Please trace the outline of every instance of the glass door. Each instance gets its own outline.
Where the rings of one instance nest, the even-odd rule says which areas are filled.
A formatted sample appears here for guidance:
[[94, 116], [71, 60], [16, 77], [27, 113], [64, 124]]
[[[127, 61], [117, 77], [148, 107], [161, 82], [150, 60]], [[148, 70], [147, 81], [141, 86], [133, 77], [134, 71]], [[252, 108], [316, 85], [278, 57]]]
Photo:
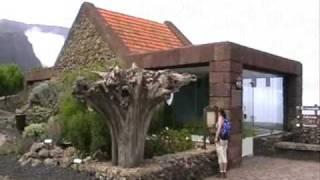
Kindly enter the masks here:
[[243, 101], [243, 124], [245, 127], [249, 127], [253, 128], [254, 126], [254, 116], [255, 118], [254, 111], [255, 113], [254, 106], [254, 81], [251, 79], [243, 79], [243, 97], [242, 95]]

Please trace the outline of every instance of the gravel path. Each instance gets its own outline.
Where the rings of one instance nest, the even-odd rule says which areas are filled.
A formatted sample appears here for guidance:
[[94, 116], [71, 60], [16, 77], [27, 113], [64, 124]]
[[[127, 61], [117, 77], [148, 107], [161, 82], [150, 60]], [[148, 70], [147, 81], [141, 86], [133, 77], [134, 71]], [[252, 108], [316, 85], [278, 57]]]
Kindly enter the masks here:
[[95, 179], [89, 174], [81, 172], [82, 173], [80, 173], [71, 169], [55, 167], [45, 166], [41, 166], [41, 165], [36, 167], [26, 166], [23, 167], [18, 164], [16, 158], [12, 156], [0, 156], [0, 180], [4, 179], [7, 180], [86, 180]]
[[[233, 169], [228, 172], [228, 178], [226, 179], [233, 180], [320, 180], [320, 161], [309, 161], [293, 160], [281, 158], [271, 157], [256, 156], [250, 158], [243, 161], [241, 167]], [[210, 177], [205, 180], [214, 180], [219, 179], [214, 177]]]
[[[81, 180], [87, 180], [94, 179], [94, 177], [87, 173], [81, 172], [81, 173], [71, 169], [72, 168], [67, 168], [53, 167], [40, 165], [36, 167], [32, 167], [29, 165], [23, 167], [19, 165], [15, 156], [13, 155], [0, 155], [0, 180], [74, 180], [72, 179]], [[7, 129], [0, 129], [0, 146], [6, 140], [5, 136], [13, 137], [17, 135], [15, 131], [11, 131]]]
[[3, 145], [3, 144], [5, 141], [6, 140], [5, 135], [0, 133], [0, 146]]

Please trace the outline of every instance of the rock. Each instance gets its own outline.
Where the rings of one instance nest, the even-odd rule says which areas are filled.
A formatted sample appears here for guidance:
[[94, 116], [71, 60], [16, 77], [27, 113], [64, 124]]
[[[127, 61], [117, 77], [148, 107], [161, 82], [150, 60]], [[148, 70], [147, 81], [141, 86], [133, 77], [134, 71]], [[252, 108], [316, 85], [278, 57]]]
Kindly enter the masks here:
[[31, 151], [30, 151], [26, 153], [21, 157], [26, 157], [27, 158], [31, 157], [32, 153]]
[[37, 166], [42, 163], [42, 161], [38, 159], [32, 159], [31, 162], [31, 166], [33, 167]]
[[79, 170], [79, 165], [77, 164], [72, 164], [70, 167], [75, 170]]
[[24, 166], [30, 163], [32, 159], [30, 158], [28, 159], [22, 160], [20, 164], [22, 166]]
[[86, 163], [90, 162], [92, 160], [91, 156], [87, 156], [84, 160], [83, 158], [83, 162]]
[[50, 156], [55, 158], [59, 158], [63, 157], [64, 153], [64, 151], [59, 147], [55, 146], [54, 149], [50, 150]]
[[57, 161], [53, 159], [49, 158], [46, 158], [44, 161], [45, 166], [46, 165], [50, 165], [53, 166], [57, 165]]
[[30, 157], [35, 158], [39, 158], [39, 157], [38, 153], [34, 152], [31, 152]]
[[19, 162], [20, 164], [27, 160], [28, 158], [28, 157], [24, 155], [18, 160], [18, 164]]
[[62, 158], [62, 160], [60, 162], [61, 166], [64, 167], [68, 167], [72, 164], [72, 160], [74, 160], [70, 157], [66, 157]]
[[65, 149], [63, 156], [66, 157], [74, 157], [76, 154], [76, 149], [73, 147], [67, 147], [69, 148]]
[[3, 180], [10, 180], [9, 176], [1, 176], [0, 174], [0, 179]]
[[38, 154], [41, 158], [48, 158], [49, 156], [50, 155], [48, 150], [46, 149], [41, 149]]
[[40, 151], [40, 149], [44, 147], [44, 144], [42, 143], [36, 143], [32, 144], [32, 145], [30, 149], [30, 152], [36, 152], [36, 153]]

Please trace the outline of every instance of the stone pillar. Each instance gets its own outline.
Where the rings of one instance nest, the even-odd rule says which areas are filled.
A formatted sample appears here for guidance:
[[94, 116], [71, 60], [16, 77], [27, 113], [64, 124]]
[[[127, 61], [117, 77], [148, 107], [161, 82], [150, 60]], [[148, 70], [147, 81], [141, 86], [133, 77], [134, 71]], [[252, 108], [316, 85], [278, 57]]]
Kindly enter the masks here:
[[285, 113], [284, 123], [284, 127], [286, 130], [290, 130], [292, 125], [292, 123], [291, 122], [296, 118], [297, 114], [297, 112], [296, 107], [302, 105], [302, 74], [300, 75], [294, 75], [288, 76], [283, 80], [285, 80], [284, 85], [284, 93], [285, 101], [284, 105], [286, 109], [285, 109], [284, 113]]
[[242, 64], [238, 62], [232, 61], [231, 59], [221, 58], [217, 58], [210, 62], [209, 78], [210, 86], [210, 106], [217, 106], [225, 109], [228, 117], [232, 123], [232, 131], [229, 143], [228, 154], [229, 164], [231, 167], [239, 165], [241, 161], [242, 149], [242, 138], [241, 134], [242, 120], [242, 90], [236, 89], [235, 84], [237, 79], [241, 79], [242, 71]]

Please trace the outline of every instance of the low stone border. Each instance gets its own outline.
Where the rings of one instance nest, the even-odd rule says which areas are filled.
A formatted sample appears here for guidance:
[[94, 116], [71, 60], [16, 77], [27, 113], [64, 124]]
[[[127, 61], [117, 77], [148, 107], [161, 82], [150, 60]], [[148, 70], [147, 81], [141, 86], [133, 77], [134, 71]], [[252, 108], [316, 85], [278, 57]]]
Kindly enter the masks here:
[[218, 168], [218, 164], [214, 145], [207, 145], [207, 150], [199, 149], [194, 149], [178, 153], [154, 157], [151, 159], [146, 159], [138, 168], [123, 168], [111, 165], [111, 162], [103, 162], [92, 160], [90, 156], [76, 163], [75, 164], [76, 153], [76, 149], [70, 147], [64, 150], [57, 146], [49, 146], [42, 143], [35, 143], [31, 146], [30, 151], [23, 155], [19, 160], [20, 165], [24, 166], [28, 164], [32, 166], [45, 165], [53, 166], [70, 167], [79, 171], [87, 172], [92, 175], [95, 175], [97, 179], [106, 180], [178, 180], [201, 179], [215, 174]]
[[274, 144], [275, 147], [279, 149], [285, 149], [294, 150], [307, 151], [311, 151], [320, 152], [320, 145], [316, 144], [312, 144], [300, 143], [293, 142], [281, 141], [282, 142], [278, 142]]
[[72, 165], [72, 167], [78, 170], [83, 171], [87, 171], [91, 173], [95, 173], [98, 179], [115, 180], [175, 180], [202, 179], [209, 176], [214, 175], [217, 171], [218, 165], [214, 146], [211, 145], [207, 147], [207, 150], [203, 150], [197, 149], [174, 154], [170, 154], [153, 158], [145, 161], [146, 162], [139, 167], [135, 168], [123, 168], [112, 166], [110, 162], [91, 162], [84, 164], [76, 165]]

